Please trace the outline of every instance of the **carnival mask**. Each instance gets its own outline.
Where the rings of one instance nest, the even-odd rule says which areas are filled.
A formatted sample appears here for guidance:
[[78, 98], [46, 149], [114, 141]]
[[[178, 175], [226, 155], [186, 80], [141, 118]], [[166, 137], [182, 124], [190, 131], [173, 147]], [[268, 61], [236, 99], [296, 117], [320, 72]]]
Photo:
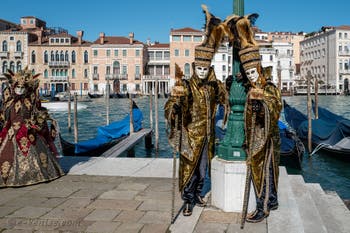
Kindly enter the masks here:
[[197, 76], [201, 79], [203, 79], [207, 78], [209, 71], [209, 67], [199, 66], [195, 66], [195, 72]]
[[259, 77], [259, 72], [258, 74], [257, 68], [251, 68], [247, 70], [246, 69], [246, 73], [245, 71], [247, 77], [250, 81], [251, 83], [255, 83], [257, 81]]

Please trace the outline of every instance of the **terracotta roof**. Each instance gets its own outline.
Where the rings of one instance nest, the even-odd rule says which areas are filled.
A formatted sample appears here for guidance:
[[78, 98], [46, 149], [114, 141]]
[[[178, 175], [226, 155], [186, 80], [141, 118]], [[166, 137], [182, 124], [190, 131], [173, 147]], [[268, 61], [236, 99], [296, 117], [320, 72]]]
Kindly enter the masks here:
[[159, 43], [154, 44], [150, 45], [147, 47], [152, 48], [170, 48], [170, 44], [168, 43], [161, 43], [163, 44]]
[[199, 30], [197, 30], [192, 28], [186, 27], [187, 28], [175, 29], [171, 29], [171, 33], [178, 33], [182, 32], [180, 33], [189, 32], [194, 32], [198, 33], [199, 31], [199, 33], [203, 31]]
[[336, 29], [341, 30], [350, 30], [350, 26], [348, 25], [342, 25], [337, 27], [336, 28]]
[[[105, 36], [104, 39], [104, 44], [130, 44], [130, 38], [125, 37], [113, 36]], [[93, 44], [100, 44], [100, 37], [93, 42]], [[143, 44], [143, 43], [134, 39], [134, 44]]]
[[63, 33], [65, 32], [62, 33], [52, 34], [48, 36], [48, 38], [55, 37], [55, 38], [64, 37], [68, 37], [72, 38], [73, 36], [67, 33]]

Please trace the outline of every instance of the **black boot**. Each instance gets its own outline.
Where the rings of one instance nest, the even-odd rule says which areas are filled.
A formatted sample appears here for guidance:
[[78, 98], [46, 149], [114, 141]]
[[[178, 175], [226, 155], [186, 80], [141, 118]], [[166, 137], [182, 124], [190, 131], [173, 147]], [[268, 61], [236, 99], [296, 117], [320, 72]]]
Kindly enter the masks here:
[[264, 212], [262, 209], [257, 209], [254, 213], [248, 216], [247, 215], [246, 221], [248, 222], [255, 223], [260, 222], [266, 218], [269, 214]]
[[193, 204], [189, 202], [185, 202], [184, 204], [183, 213], [184, 216], [190, 216], [192, 215], [193, 205]]
[[195, 197], [195, 202], [197, 206], [201, 207], [205, 207], [206, 206], [206, 202], [203, 200], [203, 196], [202, 198], [201, 196], [197, 194]]

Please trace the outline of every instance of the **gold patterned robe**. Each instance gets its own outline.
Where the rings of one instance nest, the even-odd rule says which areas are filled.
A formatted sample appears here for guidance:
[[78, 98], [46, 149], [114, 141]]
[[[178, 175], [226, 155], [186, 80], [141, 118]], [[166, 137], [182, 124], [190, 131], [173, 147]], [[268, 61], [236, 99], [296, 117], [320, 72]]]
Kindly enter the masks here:
[[278, 170], [280, 155], [280, 138], [279, 134], [278, 121], [282, 107], [281, 96], [280, 92], [269, 80], [264, 88], [262, 104], [263, 108], [260, 113], [256, 113], [255, 125], [252, 121], [253, 112], [252, 111], [251, 101], [249, 98], [249, 91], [248, 93], [248, 97], [245, 108], [245, 121], [246, 143], [248, 151], [251, 157], [251, 161], [246, 161], [251, 164], [253, 184], [258, 198], [260, 198], [263, 190], [264, 179], [269, 173], [269, 163], [272, 162], [274, 175], [274, 184], [277, 191], [278, 183], [279, 168]]
[[[210, 162], [214, 155], [215, 131], [214, 129], [215, 125], [214, 121], [217, 107], [218, 104], [223, 104], [228, 112], [228, 94], [223, 83], [215, 78], [215, 74], [212, 68], [210, 68], [207, 80], [204, 82], [194, 74], [189, 81], [182, 80], [186, 95], [181, 101], [182, 113], [181, 121], [180, 152], [179, 183], [179, 188], [181, 192], [193, 174], [196, 167], [205, 144], [208, 143], [208, 158], [209, 172], [210, 170]], [[173, 105], [179, 101], [176, 97], [170, 96], [165, 105], [165, 118], [170, 129], [169, 138], [169, 143], [175, 148], [178, 143], [175, 136], [177, 132], [175, 128], [175, 118], [173, 110]]]
[[24, 186], [52, 180], [64, 175], [64, 174], [56, 158], [58, 155], [57, 150], [54, 144], [55, 132], [54, 126], [50, 129], [47, 123], [49, 117], [46, 109], [40, 107], [40, 101], [34, 92], [26, 96], [17, 96], [8, 88], [4, 90], [4, 102], [0, 112], [2, 127], [0, 134], [0, 187], [9, 187]]

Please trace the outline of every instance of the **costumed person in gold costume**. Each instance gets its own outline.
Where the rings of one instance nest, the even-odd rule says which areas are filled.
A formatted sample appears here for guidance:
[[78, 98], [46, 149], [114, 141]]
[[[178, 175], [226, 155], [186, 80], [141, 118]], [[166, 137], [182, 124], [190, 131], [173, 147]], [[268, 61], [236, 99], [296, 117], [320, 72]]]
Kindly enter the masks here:
[[[203, 187], [207, 168], [210, 172], [210, 164], [215, 152], [215, 117], [218, 104], [222, 104], [226, 108], [224, 123], [226, 121], [229, 109], [228, 94], [223, 83], [216, 78], [214, 70], [211, 66], [211, 61], [223, 38], [225, 28], [222, 27], [221, 20], [209, 13], [206, 6], [202, 5], [203, 12], [205, 13], [206, 19], [205, 29], [206, 37], [202, 44], [195, 47], [195, 59], [192, 64], [193, 74], [189, 80], [182, 79], [182, 72], [179, 72], [180, 68], [177, 68], [176, 77], [177, 81], [165, 106], [165, 118], [170, 131], [168, 136], [170, 144], [175, 148], [179, 147], [180, 156], [179, 175], [179, 189], [184, 202], [183, 211], [183, 216], [191, 216], [194, 205], [205, 206], [205, 202], [201, 193]], [[176, 115], [178, 115], [179, 122], [175, 123]], [[174, 135], [181, 134], [179, 138]]]
[[[0, 187], [13, 187], [24, 186], [49, 181], [58, 178], [64, 174], [56, 158], [58, 154], [54, 141], [56, 134], [56, 122], [51, 119], [46, 109], [41, 106], [40, 100], [38, 94], [39, 81], [37, 78], [39, 74], [33, 75], [31, 71], [27, 67], [23, 70], [15, 73], [9, 70], [5, 75], [7, 78], [10, 86], [6, 87], [3, 93], [3, 106], [0, 113], [0, 120], [2, 124], [2, 128], [0, 134]], [[51, 127], [49, 127], [48, 121], [51, 121]]]
[[282, 107], [280, 90], [274, 85], [270, 79], [271, 73], [271, 67], [264, 69], [261, 66], [259, 47], [248, 47], [239, 51], [240, 58], [244, 76], [249, 80], [247, 98], [245, 109], [245, 130], [246, 138], [245, 142], [247, 151], [251, 160], [247, 161], [247, 165], [251, 166], [252, 176], [256, 197], [256, 210], [252, 213], [248, 214], [246, 221], [251, 222], [260, 222], [269, 215], [269, 211], [278, 208], [278, 199], [277, 195], [279, 171], [278, 169], [280, 154], [280, 138], [279, 134], [278, 121]]
[[[184, 204], [183, 214], [190, 217], [194, 205], [204, 206], [205, 203], [201, 194], [207, 169], [210, 169], [210, 162], [214, 155], [215, 133], [215, 115], [218, 103], [228, 108], [228, 94], [223, 83], [217, 80], [213, 69], [210, 65], [214, 50], [203, 46], [197, 46], [195, 49], [195, 60], [193, 64], [194, 73], [189, 80], [182, 80], [174, 88], [171, 95], [165, 105], [165, 117], [170, 128], [169, 142], [173, 146], [180, 143], [179, 189], [181, 193]], [[180, 128], [176, 129], [175, 116], [177, 113], [180, 117]], [[181, 130], [181, 142], [176, 141], [176, 130]]]

